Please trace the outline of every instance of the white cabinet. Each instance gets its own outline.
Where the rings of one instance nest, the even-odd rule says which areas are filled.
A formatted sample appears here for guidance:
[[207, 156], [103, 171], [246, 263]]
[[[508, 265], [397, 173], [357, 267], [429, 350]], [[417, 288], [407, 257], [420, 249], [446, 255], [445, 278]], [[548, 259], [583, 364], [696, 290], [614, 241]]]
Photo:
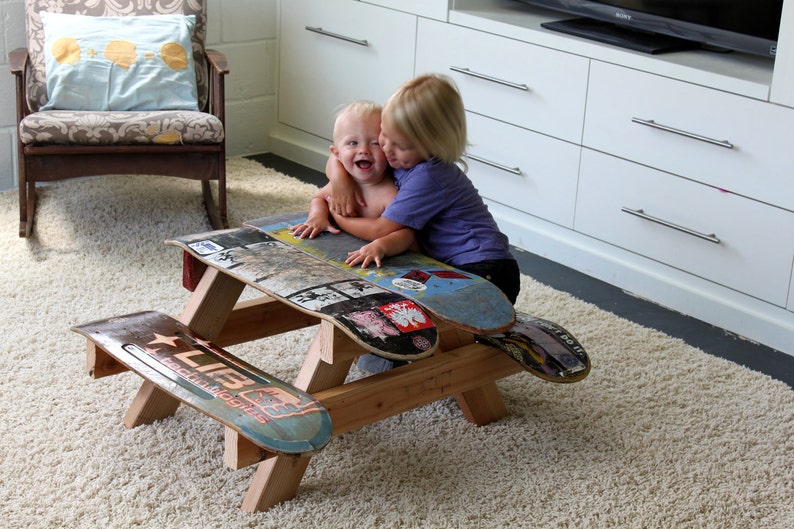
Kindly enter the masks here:
[[572, 227], [587, 82], [588, 61], [583, 58], [477, 31], [421, 19], [418, 26], [416, 73], [435, 72], [450, 76], [459, 88], [466, 107], [469, 143], [469, 177], [485, 198], [563, 226]]
[[[618, 66], [592, 61], [584, 135], [575, 230], [781, 307], [790, 306], [789, 292], [794, 256], [794, 151], [788, 129], [794, 121], [794, 110]], [[609, 154], [605, 157], [589, 149]]]
[[461, 92], [467, 110], [545, 134], [580, 144], [587, 84], [588, 60], [569, 54], [473, 30], [422, 19], [419, 23], [417, 50], [416, 73], [437, 72], [452, 76]]
[[[727, 287], [782, 307], [786, 307], [788, 290], [780, 287], [789, 283], [794, 252], [794, 213], [595, 151], [584, 149], [579, 177], [579, 200], [577, 204], [575, 229], [582, 233]], [[780, 238], [783, 233], [793, 235]]]
[[468, 150], [468, 175], [483, 197], [512, 208], [569, 228], [573, 226], [579, 159], [581, 148], [577, 145], [565, 142], [502, 122], [475, 114], [469, 113], [467, 118], [470, 146]]
[[693, 179], [735, 193], [789, 209], [794, 211], [794, 168], [794, 151], [790, 129], [794, 121], [794, 110], [646, 73], [592, 60], [590, 72], [587, 109], [583, 144], [588, 147]]
[[331, 140], [333, 122], [336, 112], [344, 105], [355, 99], [369, 99], [383, 103], [393, 91], [413, 74], [416, 16], [350, 0], [290, 0], [281, 3], [279, 95], [279, 122], [326, 140]]
[[509, 0], [282, 0], [279, 123], [270, 140], [275, 152], [319, 169], [324, 166], [335, 108], [356, 98], [384, 101], [398, 85], [416, 74], [433, 71], [451, 76], [460, 89], [466, 106], [469, 131], [469, 175], [514, 244], [684, 313], [794, 355], [794, 142], [789, 131], [794, 115], [794, 0], [785, 0], [777, 60], [737, 54], [716, 54], [704, 51], [652, 56], [541, 29], [540, 22], [561, 18], [558, 14]]

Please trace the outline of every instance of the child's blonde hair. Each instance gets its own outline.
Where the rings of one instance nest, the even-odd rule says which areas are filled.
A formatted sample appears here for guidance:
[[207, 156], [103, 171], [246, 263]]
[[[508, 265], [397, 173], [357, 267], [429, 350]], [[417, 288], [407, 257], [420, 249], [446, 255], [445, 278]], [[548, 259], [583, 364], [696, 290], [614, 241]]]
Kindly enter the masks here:
[[393, 93], [384, 106], [383, 112], [393, 126], [419, 149], [425, 159], [435, 158], [448, 164], [459, 163], [465, 167], [464, 156], [467, 144], [467, 135], [465, 111], [462, 99], [452, 79], [441, 74], [424, 74], [405, 83]]
[[339, 122], [339, 118], [344, 115], [349, 114], [356, 118], [363, 118], [373, 116], [380, 118], [382, 111], [381, 105], [373, 101], [361, 99], [363, 100], [356, 100], [346, 105], [337, 112], [334, 125], [333, 140], [337, 141], [337, 126]]

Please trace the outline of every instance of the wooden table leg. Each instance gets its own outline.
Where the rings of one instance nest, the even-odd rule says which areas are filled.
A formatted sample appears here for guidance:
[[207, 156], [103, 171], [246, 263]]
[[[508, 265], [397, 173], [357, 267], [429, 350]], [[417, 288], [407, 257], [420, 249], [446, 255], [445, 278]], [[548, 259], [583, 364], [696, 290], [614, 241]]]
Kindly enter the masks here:
[[[233, 308], [245, 285], [237, 279], [211, 268], [204, 273], [198, 286], [192, 295], [183, 314], [178, 318], [199, 335], [209, 340], [219, 334], [229, 314]], [[174, 414], [180, 404], [178, 400], [168, 395], [149, 382], [145, 380], [125, 416], [124, 423], [126, 427], [131, 428], [163, 419]]]
[[[297, 388], [312, 393], [343, 384], [355, 357], [363, 353], [364, 350], [328, 321], [322, 321], [308, 352], [301, 370], [294, 383]], [[242, 510], [249, 512], [264, 510], [277, 504], [295, 498], [301, 481], [310, 461], [310, 456], [293, 456], [279, 455], [260, 462], [242, 505]]]
[[92, 378], [96, 379], [129, 371], [124, 365], [117, 361], [110, 355], [99, 347], [91, 340], [87, 340], [86, 361], [86, 371]]
[[509, 413], [495, 382], [490, 382], [475, 389], [454, 395], [461, 410], [464, 416], [468, 421], [479, 426], [482, 426], [506, 417]]
[[145, 424], [150, 424], [156, 421], [172, 416], [176, 411], [180, 403], [180, 401], [165, 393], [147, 380], [145, 380], [135, 397], [124, 418], [124, 425], [128, 428], [133, 428]]
[[184, 311], [177, 319], [207, 340], [213, 340], [219, 335], [245, 286], [243, 282], [214, 268], [209, 268], [204, 274], [199, 284], [191, 296]]
[[258, 465], [256, 472], [243, 501], [241, 508], [247, 512], [255, 512], [264, 510], [295, 497], [301, 481], [310, 461], [310, 457], [290, 456], [281, 455], [266, 460]]
[[322, 321], [308, 352], [301, 369], [293, 385], [299, 389], [311, 393], [340, 385], [344, 382], [355, 358], [367, 352], [332, 324], [327, 321]]
[[[455, 395], [456, 400], [465, 418], [471, 423], [482, 426], [505, 417], [509, 412], [494, 381], [489, 381], [481, 386]], [[440, 339], [440, 347], [447, 351], [459, 348], [476, 342], [472, 334], [455, 328], [448, 324], [441, 322], [437, 322]]]

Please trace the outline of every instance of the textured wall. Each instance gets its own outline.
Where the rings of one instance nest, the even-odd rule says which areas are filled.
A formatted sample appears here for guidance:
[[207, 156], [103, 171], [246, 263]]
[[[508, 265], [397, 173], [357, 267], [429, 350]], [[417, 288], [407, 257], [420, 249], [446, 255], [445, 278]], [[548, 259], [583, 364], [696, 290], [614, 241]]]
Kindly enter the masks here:
[[[232, 156], [269, 152], [269, 131], [275, 118], [276, 94], [278, 7], [278, 0], [208, 0], [208, 46], [225, 53], [229, 62], [230, 74], [226, 80], [227, 155]], [[25, 46], [24, 0], [0, 0], [0, 191], [16, 187], [15, 99], [13, 77], [9, 72], [7, 56], [9, 50]]]

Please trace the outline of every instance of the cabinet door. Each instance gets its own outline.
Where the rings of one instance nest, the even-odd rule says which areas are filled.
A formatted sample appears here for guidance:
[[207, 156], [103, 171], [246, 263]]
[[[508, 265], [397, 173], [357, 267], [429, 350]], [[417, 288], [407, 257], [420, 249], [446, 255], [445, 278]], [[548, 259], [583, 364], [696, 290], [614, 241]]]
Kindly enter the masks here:
[[794, 108], [794, 2], [788, 0], [784, 2], [778, 39], [777, 53], [774, 65], [774, 73], [770, 96], [770, 101]]
[[580, 150], [579, 146], [471, 113], [467, 113], [469, 145], [468, 174], [483, 197], [569, 228], [573, 228], [573, 221]]
[[678, 81], [599, 62], [593, 60], [583, 142], [585, 146], [667, 171], [723, 189], [783, 207], [794, 212], [794, 196], [791, 177], [794, 164], [794, 150], [789, 129], [794, 121], [794, 110]]
[[787, 306], [788, 310], [794, 312], [794, 268], [792, 271], [792, 275], [790, 280], [790, 284], [788, 296], [788, 302]]
[[420, 18], [418, 32], [416, 73], [437, 72], [450, 75], [459, 87], [467, 110], [538, 132], [580, 144], [587, 86], [588, 60], [577, 56], [473, 30]]
[[794, 213], [672, 175], [587, 149], [583, 149], [575, 224], [577, 231], [782, 307], [786, 306], [794, 249]]
[[279, 88], [279, 121], [306, 132], [330, 140], [335, 114], [342, 106], [356, 99], [370, 99], [382, 104], [400, 84], [412, 77], [413, 71], [416, 16], [351, 0], [291, 0], [281, 3], [281, 42]]

